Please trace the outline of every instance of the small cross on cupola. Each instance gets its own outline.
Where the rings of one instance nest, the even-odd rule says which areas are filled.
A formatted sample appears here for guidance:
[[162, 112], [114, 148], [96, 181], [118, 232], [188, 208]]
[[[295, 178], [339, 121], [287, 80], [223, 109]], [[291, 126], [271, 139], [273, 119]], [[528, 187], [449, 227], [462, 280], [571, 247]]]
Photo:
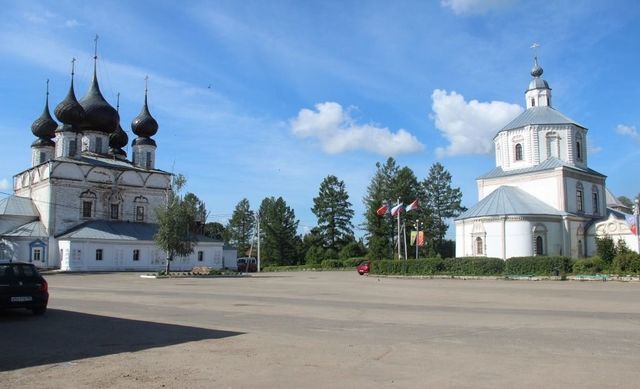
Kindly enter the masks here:
[[538, 43], [534, 43], [531, 47], [534, 51], [534, 65], [530, 73], [533, 78], [530, 82], [525, 95], [527, 109], [543, 106], [547, 106], [551, 107], [551, 89], [546, 81], [541, 78], [543, 71], [538, 62], [538, 56], [537, 51], [540, 46]]

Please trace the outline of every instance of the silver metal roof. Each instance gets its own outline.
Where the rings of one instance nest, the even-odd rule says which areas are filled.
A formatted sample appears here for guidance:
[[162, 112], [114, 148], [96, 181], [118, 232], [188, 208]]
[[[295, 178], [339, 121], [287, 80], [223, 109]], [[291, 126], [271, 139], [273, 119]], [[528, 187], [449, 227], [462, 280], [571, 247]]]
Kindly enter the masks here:
[[0, 215], [22, 216], [33, 217], [39, 217], [39, 214], [32, 201], [30, 198], [22, 197], [12, 195], [0, 200]]
[[546, 80], [536, 77], [530, 81], [528, 88], [528, 90], [539, 89], [550, 89], [548, 84]]
[[551, 107], [547, 106], [538, 106], [529, 108], [506, 125], [499, 132], [523, 127], [529, 125], [572, 124], [584, 128], [585, 127]]
[[47, 237], [48, 235], [45, 227], [43, 223], [39, 221], [34, 221], [15, 228], [14, 229], [2, 234], [2, 236], [15, 237]]
[[[137, 223], [118, 221], [95, 220], [83, 223], [57, 236], [58, 240], [112, 240], [135, 241], [153, 241], [158, 229], [158, 225], [149, 223]], [[222, 242], [198, 234], [197, 239], [198, 242]]]
[[606, 176], [592, 169], [588, 168], [584, 169], [570, 164], [554, 157], [551, 157], [542, 162], [537, 165], [530, 167], [505, 171], [499, 166], [480, 176], [476, 179], [484, 179], [502, 177], [523, 174], [555, 169], [555, 168], [562, 167], [602, 177], [606, 177]]
[[477, 204], [459, 216], [456, 220], [461, 220], [480, 217], [491, 216], [516, 215], [542, 215], [561, 216], [567, 214], [556, 209], [533, 196], [518, 188], [509, 186], [501, 186], [483, 199]]

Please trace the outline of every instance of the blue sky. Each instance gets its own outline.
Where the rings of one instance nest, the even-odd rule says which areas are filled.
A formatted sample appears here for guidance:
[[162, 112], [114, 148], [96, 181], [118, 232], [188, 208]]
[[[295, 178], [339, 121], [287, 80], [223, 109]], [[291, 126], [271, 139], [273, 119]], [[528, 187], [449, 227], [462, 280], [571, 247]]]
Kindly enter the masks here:
[[539, 42], [538, 56], [553, 93], [554, 107], [588, 128], [589, 166], [608, 176], [607, 185], [616, 195], [632, 196], [640, 191], [640, 84], [638, 74], [640, 4], [634, 1], [520, 1], [514, 0], [352, 1], [94, 1], [0, 1], [4, 16], [0, 19], [0, 153], [0, 192], [11, 192], [12, 176], [30, 166], [31, 123], [42, 113], [46, 79], [50, 79], [50, 109], [62, 100], [68, 88], [71, 57], [76, 57], [76, 94], [83, 97], [91, 77], [94, 34], [100, 35], [98, 74], [102, 92], [113, 106], [119, 91], [122, 125], [132, 139], [129, 122], [141, 111], [145, 76], [149, 75], [149, 107], [160, 126], [157, 136], [157, 167], [187, 176], [188, 188], [206, 202], [211, 220], [226, 223], [236, 203], [246, 196], [254, 208], [266, 196], [282, 196], [295, 211], [303, 231], [317, 223], [310, 209], [321, 180], [331, 173], [344, 180], [356, 213], [356, 225], [362, 221], [364, 195], [377, 163], [393, 155], [401, 166], [409, 166], [421, 180], [437, 160], [453, 174], [453, 184], [462, 188], [466, 207], [477, 202], [476, 177], [495, 166], [491, 140], [496, 131], [524, 108], [524, 91], [530, 79], [534, 42]]

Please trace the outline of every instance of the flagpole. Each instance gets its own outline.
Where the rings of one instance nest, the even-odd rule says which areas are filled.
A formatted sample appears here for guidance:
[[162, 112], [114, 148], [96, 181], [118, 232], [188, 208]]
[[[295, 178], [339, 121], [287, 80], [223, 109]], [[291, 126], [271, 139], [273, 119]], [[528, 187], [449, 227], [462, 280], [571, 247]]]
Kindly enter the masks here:
[[416, 221], [416, 237], [415, 241], [416, 251], [416, 260], [417, 260], [419, 256], [418, 249], [419, 245], [418, 247], [419, 241], [418, 243], [419, 237], [419, 232], [420, 222], [418, 218]]
[[636, 198], [635, 201], [635, 210], [636, 226], [636, 230], [637, 246], [638, 252], [640, 255], [640, 198]]
[[[400, 209], [398, 209], [397, 212], [397, 243], [398, 259], [402, 258], [401, 257], [400, 237]], [[401, 205], [400, 204], [400, 200], [398, 197], [397, 206]]]
[[406, 261], [408, 258], [408, 254], [407, 249], [408, 251], [407, 244], [406, 225], [406, 219], [405, 222], [403, 224], [403, 228], [404, 246], [404, 252], [405, 256], [404, 257]]

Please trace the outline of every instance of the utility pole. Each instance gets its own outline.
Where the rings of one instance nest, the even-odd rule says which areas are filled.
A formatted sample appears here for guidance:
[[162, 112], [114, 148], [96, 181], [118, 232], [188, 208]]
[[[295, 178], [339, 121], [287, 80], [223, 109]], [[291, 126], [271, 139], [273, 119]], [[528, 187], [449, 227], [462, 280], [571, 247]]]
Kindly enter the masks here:
[[260, 216], [259, 211], [257, 214], [256, 212], [257, 222], [257, 272], [261, 272], [261, 242], [260, 221]]

